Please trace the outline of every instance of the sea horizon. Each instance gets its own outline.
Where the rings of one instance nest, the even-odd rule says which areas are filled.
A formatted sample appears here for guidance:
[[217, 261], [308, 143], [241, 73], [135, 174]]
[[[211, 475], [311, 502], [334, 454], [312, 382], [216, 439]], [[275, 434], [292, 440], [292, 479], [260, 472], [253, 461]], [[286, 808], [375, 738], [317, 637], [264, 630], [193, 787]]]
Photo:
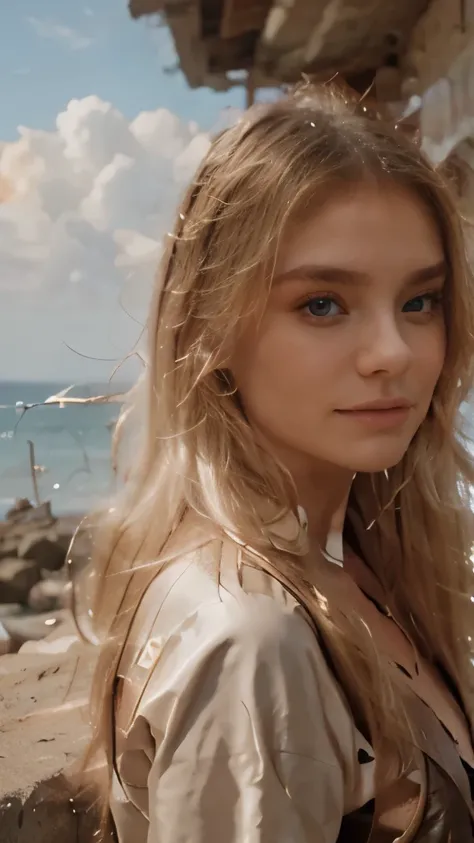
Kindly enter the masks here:
[[38, 467], [37, 478], [41, 500], [50, 500], [55, 515], [83, 513], [110, 497], [112, 492], [111, 447], [111, 433], [120, 407], [115, 403], [96, 405], [41, 405], [23, 412], [23, 404], [40, 404], [52, 395], [70, 387], [73, 395], [112, 394], [128, 390], [130, 384], [95, 381], [71, 382], [53, 378], [45, 381], [0, 380], [0, 518], [4, 518], [7, 511], [19, 497], [35, 500], [29, 458], [29, 440], [34, 444], [35, 462]]

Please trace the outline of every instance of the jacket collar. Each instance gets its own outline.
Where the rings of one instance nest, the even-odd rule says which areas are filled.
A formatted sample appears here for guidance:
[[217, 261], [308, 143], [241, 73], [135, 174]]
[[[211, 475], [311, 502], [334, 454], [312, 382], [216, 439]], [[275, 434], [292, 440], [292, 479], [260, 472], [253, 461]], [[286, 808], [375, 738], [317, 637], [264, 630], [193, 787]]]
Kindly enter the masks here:
[[[289, 511], [281, 517], [267, 525], [270, 541], [275, 548], [285, 550], [290, 544], [299, 548], [306, 548], [308, 543], [307, 535], [308, 527], [308, 520], [304, 507], [298, 506], [296, 513]], [[346, 509], [346, 505], [333, 516], [324, 551], [325, 558], [333, 564], [343, 567], [343, 529]]]

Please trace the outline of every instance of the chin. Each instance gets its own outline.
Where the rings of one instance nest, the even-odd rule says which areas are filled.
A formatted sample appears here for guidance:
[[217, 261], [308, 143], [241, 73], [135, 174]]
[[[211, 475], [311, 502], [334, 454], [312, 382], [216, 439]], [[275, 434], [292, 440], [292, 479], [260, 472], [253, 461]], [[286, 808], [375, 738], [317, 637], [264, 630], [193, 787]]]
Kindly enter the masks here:
[[[403, 446], [383, 447], [373, 446], [364, 450], [360, 449], [355, 450], [353, 454], [347, 454], [347, 468], [356, 473], [376, 473], [387, 470], [394, 467], [402, 460], [408, 449], [408, 444]], [[340, 454], [337, 462], [341, 463]]]

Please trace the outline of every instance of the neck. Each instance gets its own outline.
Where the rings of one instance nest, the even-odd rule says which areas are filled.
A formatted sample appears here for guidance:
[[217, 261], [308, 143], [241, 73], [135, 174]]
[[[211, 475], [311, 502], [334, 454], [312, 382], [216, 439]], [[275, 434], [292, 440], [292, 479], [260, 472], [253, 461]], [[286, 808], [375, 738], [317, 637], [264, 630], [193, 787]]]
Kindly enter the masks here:
[[305, 511], [308, 521], [308, 535], [310, 548], [319, 549], [325, 546], [330, 533], [342, 533], [348, 499], [353, 477], [353, 472], [331, 467], [326, 470], [316, 470], [298, 473], [292, 472], [298, 495], [298, 501]]
[[290, 473], [296, 487], [298, 503], [304, 510], [308, 523], [308, 536], [310, 552], [316, 551], [320, 554], [321, 548], [325, 548], [330, 533], [342, 533], [349, 495], [354, 475], [353, 471], [326, 462], [313, 459], [307, 454], [287, 449], [258, 432], [265, 445], [273, 452]]

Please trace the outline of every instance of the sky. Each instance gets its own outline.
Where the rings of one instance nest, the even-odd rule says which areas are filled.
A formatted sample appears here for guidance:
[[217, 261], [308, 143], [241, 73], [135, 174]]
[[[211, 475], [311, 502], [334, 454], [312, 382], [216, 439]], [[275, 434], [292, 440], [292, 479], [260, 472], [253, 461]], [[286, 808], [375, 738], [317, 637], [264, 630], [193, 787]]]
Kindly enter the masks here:
[[89, 0], [89, 5], [55, 0], [17, 0], [0, 8], [0, 62], [1, 96], [0, 123], [0, 380], [102, 381], [133, 348], [141, 329], [157, 262], [179, 198], [208, 147], [211, 133], [241, 111], [245, 95], [240, 87], [218, 95], [208, 89], [190, 90], [182, 73], [166, 73], [177, 61], [169, 31], [154, 20], [131, 21], [125, 0]]

